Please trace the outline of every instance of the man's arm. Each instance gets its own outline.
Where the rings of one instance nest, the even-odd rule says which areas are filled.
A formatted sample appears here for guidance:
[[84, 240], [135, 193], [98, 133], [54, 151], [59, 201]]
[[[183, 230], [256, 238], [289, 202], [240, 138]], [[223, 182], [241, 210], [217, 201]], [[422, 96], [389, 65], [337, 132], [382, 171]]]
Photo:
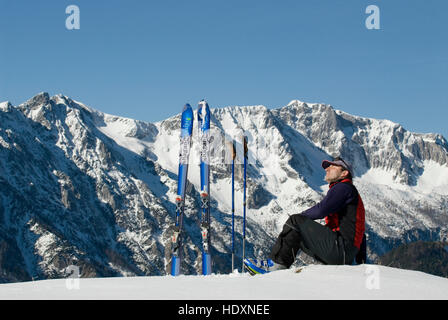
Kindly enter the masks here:
[[354, 188], [346, 183], [338, 183], [328, 190], [327, 195], [323, 198], [321, 202], [310, 208], [301, 213], [314, 220], [320, 219], [324, 218], [330, 214], [338, 211], [342, 208], [347, 204], [353, 200], [356, 195], [354, 191]]

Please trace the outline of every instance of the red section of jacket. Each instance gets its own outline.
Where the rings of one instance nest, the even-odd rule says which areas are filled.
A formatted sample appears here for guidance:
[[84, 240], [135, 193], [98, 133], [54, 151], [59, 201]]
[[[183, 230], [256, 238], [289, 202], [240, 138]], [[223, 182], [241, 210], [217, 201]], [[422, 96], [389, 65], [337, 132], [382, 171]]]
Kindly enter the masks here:
[[[353, 240], [353, 245], [359, 249], [362, 241], [365, 230], [365, 211], [362, 199], [361, 198], [358, 193], [357, 199], [357, 203], [355, 217], [355, 232]], [[340, 216], [341, 212], [337, 212], [329, 214], [325, 219], [326, 226], [330, 228], [333, 232], [340, 231]], [[345, 179], [338, 182], [332, 183], [330, 186], [331, 189], [336, 183], [348, 183], [352, 184], [351, 179]], [[346, 208], [342, 209], [346, 211]], [[347, 212], [344, 214], [348, 214]]]

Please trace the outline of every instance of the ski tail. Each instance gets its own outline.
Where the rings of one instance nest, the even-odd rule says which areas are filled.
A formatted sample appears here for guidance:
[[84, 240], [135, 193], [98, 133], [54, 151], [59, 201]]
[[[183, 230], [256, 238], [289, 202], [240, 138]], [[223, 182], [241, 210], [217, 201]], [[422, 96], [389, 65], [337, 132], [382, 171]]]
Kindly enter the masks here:
[[202, 256], [202, 274], [205, 275], [210, 275], [212, 271], [211, 264], [211, 255], [208, 253], [204, 253], [203, 251]]
[[175, 254], [172, 258], [171, 265], [171, 275], [174, 276], [178, 276], [180, 273], [180, 265], [181, 261], [180, 260], [180, 256], [176, 255]]

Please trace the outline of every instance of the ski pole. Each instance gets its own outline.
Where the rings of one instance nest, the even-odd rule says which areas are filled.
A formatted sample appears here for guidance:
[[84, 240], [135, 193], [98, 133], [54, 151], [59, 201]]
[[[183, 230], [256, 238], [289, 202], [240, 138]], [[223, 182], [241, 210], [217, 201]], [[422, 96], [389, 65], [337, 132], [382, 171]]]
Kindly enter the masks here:
[[232, 273], [234, 269], [235, 244], [234, 242], [235, 226], [235, 221], [234, 217], [235, 213], [234, 198], [234, 168], [236, 153], [235, 142], [233, 139], [232, 144]]
[[243, 173], [243, 243], [242, 264], [242, 272], [244, 272], [245, 247], [246, 227], [246, 177], [247, 159], [247, 155], [248, 151], [247, 146], [247, 138], [244, 134], [243, 137], [243, 143], [244, 157], [243, 164], [244, 168]]

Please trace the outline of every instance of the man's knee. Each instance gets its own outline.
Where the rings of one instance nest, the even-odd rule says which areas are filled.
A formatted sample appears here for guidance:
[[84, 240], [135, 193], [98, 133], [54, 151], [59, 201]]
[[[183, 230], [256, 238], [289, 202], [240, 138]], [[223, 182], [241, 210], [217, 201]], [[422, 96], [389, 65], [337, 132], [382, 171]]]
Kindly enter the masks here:
[[295, 214], [290, 216], [286, 223], [287, 224], [291, 227], [291, 225], [295, 227], [298, 227], [308, 220], [309, 218], [301, 214]]

